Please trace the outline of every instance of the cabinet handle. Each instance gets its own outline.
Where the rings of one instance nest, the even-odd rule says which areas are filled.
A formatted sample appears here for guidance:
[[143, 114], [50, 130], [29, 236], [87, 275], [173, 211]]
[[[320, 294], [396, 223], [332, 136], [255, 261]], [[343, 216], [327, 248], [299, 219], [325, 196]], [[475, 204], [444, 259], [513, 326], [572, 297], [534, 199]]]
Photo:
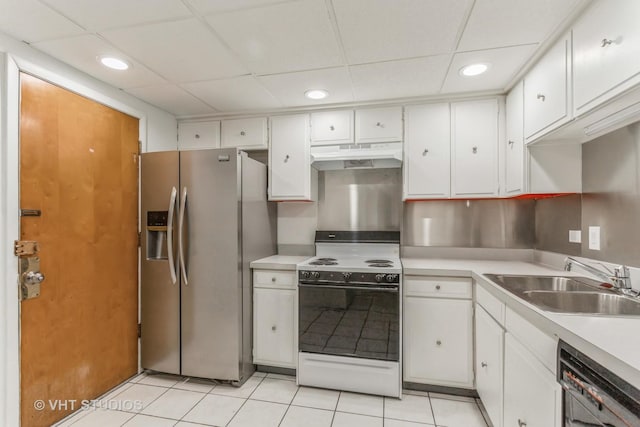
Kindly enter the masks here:
[[384, 128], [384, 124], [380, 122], [377, 122], [376, 125], [378, 127]]
[[542, 94], [537, 94], [537, 99], [542, 100], [540, 101], [544, 102], [546, 98], [546, 96]]
[[241, 136], [245, 136], [246, 135], [245, 131], [241, 131], [240, 134]]
[[515, 141], [509, 140], [508, 143], [511, 148], [513, 148], [513, 147], [515, 143]]
[[472, 147], [472, 150], [473, 154], [477, 154], [478, 150], [478, 148], [479, 147], [476, 146]]
[[521, 420], [522, 419], [518, 419], [518, 426], [521, 427], [526, 427], [526, 422]]
[[200, 137], [200, 135], [198, 134], [196, 134], [194, 135], [195, 139], [199, 139]]
[[440, 290], [441, 289], [441, 285], [436, 285], [435, 288], [436, 290]]
[[436, 343], [437, 346], [441, 346], [442, 343], [441, 340], [437, 340]]
[[272, 277], [271, 281], [274, 282], [276, 282], [276, 277]]
[[288, 160], [290, 159], [290, 156], [288, 155], [286, 155], [284, 161], [285, 163], [289, 161]]
[[426, 156], [428, 154], [429, 150], [425, 148], [422, 154], [424, 156]]
[[613, 40], [604, 38], [601, 43], [601, 47], [606, 47], [610, 45], [615, 41]]
[[276, 331], [276, 327], [274, 324], [271, 328], [272, 331]]
[[489, 365], [485, 362], [481, 362], [481, 367], [482, 367], [484, 368], [488, 366]]
[[332, 131], [336, 130], [334, 129], [336, 128], [332, 125], [328, 128]]

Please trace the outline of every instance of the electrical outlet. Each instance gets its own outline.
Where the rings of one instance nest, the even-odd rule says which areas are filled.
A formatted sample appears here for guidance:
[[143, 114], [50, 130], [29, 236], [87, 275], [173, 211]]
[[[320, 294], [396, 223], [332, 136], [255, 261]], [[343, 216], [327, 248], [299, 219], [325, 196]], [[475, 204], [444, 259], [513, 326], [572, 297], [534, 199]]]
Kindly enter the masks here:
[[600, 244], [600, 227], [598, 226], [589, 226], [589, 249], [592, 250], [600, 250], [601, 245]]
[[581, 230], [569, 230], [569, 242], [572, 243], [581, 243]]

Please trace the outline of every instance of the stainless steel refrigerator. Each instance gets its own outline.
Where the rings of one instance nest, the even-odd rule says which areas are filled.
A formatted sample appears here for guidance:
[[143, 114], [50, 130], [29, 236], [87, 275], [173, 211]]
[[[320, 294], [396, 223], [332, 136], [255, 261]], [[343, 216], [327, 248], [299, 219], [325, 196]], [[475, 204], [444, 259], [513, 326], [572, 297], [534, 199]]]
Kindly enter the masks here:
[[252, 298], [250, 262], [276, 253], [276, 219], [275, 206], [267, 201], [267, 174], [265, 165], [252, 159], [238, 149], [214, 149], [196, 151], [144, 153], [141, 160], [141, 212], [142, 216], [141, 271], [141, 367], [154, 371], [243, 383], [253, 372], [252, 355]]

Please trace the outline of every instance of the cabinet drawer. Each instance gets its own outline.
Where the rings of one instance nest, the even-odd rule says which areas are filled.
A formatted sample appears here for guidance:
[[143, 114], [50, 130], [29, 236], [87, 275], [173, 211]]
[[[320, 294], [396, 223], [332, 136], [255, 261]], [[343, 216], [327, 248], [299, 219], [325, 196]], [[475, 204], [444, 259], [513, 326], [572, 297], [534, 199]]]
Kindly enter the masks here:
[[295, 289], [297, 284], [296, 275], [296, 271], [266, 270], [254, 270], [254, 287], [271, 288], [284, 288]]
[[476, 284], [476, 299], [477, 303], [481, 306], [499, 323], [504, 327], [505, 321], [505, 304], [492, 295], [480, 285]]
[[251, 118], [247, 119], [223, 120], [221, 124], [221, 147], [237, 147], [263, 149], [267, 149], [267, 118]]
[[548, 335], [509, 308], [506, 308], [506, 330], [515, 337], [533, 354], [537, 357], [548, 370], [555, 375], [557, 368], [557, 339]]
[[195, 150], [215, 148], [220, 148], [220, 121], [213, 121], [211, 122], [203, 122], [181, 123], [178, 124], [178, 146], [179, 150]]
[[351, 110], [338, 111], [320, 112], [311, 114], [311, 146], [339, 144], [348, 144], [353, 142], [354, 138], [354, 112]]
[[471, 278], [451, 277], [432, 277], [406, 276], [403, 283], [405, 296], [430, 297], [465, 299], [471, 299], [472, 295]]

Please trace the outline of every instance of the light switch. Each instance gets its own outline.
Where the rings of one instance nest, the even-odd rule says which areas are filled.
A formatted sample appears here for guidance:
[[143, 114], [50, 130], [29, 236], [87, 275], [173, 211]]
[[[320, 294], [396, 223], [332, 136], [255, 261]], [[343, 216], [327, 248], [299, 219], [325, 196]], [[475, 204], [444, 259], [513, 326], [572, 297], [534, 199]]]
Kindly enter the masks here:
[[600, 250], [600, 227], [598, 226], [589, 226], [589, 249], [592, 250]]
[[581, 243], [581, 230], [569, 230], [569, 242], [572, 243]]

